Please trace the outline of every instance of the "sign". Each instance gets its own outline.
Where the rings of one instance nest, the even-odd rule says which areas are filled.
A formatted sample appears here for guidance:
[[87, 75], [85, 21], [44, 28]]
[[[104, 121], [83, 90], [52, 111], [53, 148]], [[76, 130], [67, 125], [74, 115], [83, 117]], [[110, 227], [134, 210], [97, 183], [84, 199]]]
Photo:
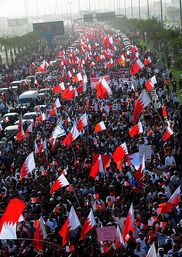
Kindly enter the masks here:
[[115, 12], [106, 12], [102, 13], [96, 13], [97, 22], [98, 21], [100, 21], [111, 20], [115, 18]]
[[100, 227], [96, 229], [98, 241], [110, 241], [114, 242], [116, 234], [116, 227], [114, 226], [109, 226], [107, 227]]
[[84, 22], [88, 22], [92, 23], [93, 21], [93, 15], [91, 14], [85, 14], [83, 15], [84, 21]]
[[91, 86], [92, 89], [96, 87], [96, 85], [99, 81], [99, 80], [103, 78], [109, 83], [110, 81], [110, 76], [108, 75], [104, 76], [102, 76], [94, 78], [90, 78]]
[[33, 26], [33, 30], [43, 36], [52, 35], [54, 36], [59, 35], [64, 35], [64, 25], [63, 21], [52, 21], [50, 22], [34, 23]]
[[145, 155], [145, 159], [146, 161], [149, 160], [149, 161], [151, 160], [151, 156], [153, 152], [152, 147], [151, 145], [147, 145], [143, 144], [139, 146], [139, 159], [142, 160], [143, 155]]
[[52, 22], [35, 23], [33, 25], [33, 30], [41, 36], [46, 38], [49, 49], [52, 45], [53, 39], [55, 36], [61, 35], [64, 35], [64, 25], [63, 21], [50, 21]]

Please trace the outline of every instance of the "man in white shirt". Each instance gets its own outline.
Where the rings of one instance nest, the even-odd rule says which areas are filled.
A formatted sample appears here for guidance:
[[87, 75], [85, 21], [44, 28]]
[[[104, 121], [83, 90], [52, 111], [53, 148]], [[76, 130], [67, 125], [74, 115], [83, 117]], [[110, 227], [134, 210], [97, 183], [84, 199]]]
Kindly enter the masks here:
[[176, 164], [174, 156], [173, 157], [170, 153], [167, 157], [166, 155], [165, 162], [165, 166], [168, 167], [173, 165], [176, 166]]
[[139, 257], [146, 257], [146, 254], [145, 250], [141, 249], [141, 244], [138, 242], [137, 241], [136, 248], [134, 251], [135, 252], [133, 253]]

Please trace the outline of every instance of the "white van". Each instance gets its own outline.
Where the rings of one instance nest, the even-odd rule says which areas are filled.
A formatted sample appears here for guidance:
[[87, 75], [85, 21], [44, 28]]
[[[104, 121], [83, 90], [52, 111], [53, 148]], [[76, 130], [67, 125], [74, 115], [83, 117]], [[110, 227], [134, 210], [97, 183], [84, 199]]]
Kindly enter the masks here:
[[6, 137], [7, 138], [13, 137], [16, 136], [16, 135], [18, 131], [18, 125], [13, 125], [11, 126], [7, 126], [4, 130]]
[[31, 103], [34, 103], [35, 105], [37, 98], [38, 100], [38, 91], [34, 90], [28, 90], [30, 91], [26, 91], [19, 96], [19, 102], [21, 105], [25, 105], [30, 106]]
[[37, 115], [36, 116], [36, 112], [28, 112], [24, 114], [23, 117], [24, 120], [35, 119]]

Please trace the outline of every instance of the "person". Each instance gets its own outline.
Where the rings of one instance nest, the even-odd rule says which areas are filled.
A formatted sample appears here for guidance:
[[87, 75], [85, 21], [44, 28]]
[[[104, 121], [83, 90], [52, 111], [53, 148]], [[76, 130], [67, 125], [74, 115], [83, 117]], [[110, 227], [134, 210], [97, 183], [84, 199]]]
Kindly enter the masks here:
[[134, 250], [134, 254], [139, 257], [145, 257], [146, 255], [145, 249], [144, 251], [141, 247], [141, 245], [138, 241], [136, 244], [136, 249]]

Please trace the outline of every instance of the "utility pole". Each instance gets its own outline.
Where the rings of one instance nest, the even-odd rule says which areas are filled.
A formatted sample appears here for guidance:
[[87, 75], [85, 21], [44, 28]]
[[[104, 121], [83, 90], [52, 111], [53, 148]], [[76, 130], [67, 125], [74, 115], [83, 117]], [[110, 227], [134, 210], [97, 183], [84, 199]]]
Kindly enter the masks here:
[[124, 0], [125, 13], [125, 16], [127, 16], [126, 9], [126, 0]]
[[160, 0], [160, 6], [161, 20], [162, 25], [163, 23], [163, 5], [162, 0]]
[[89, 0], [89, 12], [91, 12], [91, 1]]
[[78, 0], [78, 4], [79, 14], [80, 16], [80, 0]]
[[139, 19], [141, 19], [141, 9], [140, 0], [138, 0], [139, 12]]
[[133, 0], [131, 0], [131, 14], [133, 20]]
[[147, 0], [147, 8], [148, 20], [150, 18], [150, 14], [149, 5], [149, 0]]
[[181, 27], [181, 32], [182, 30], [182, 1], [180, 0], [179, 0], [180, 8], [180, 21], [181, 25], [180, 23]]

